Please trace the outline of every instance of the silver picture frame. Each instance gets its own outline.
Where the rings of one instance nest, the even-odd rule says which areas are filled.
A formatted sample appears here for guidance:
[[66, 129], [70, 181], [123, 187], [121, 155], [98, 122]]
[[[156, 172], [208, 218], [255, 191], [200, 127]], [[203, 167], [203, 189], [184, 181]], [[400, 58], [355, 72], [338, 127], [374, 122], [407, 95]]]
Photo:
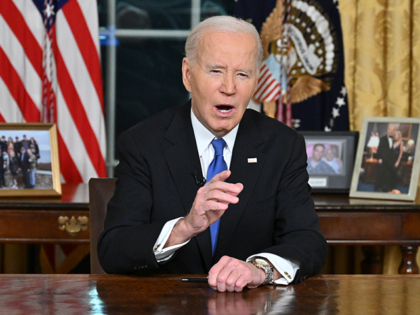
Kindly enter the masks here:
[[417, 144], [420, 139], [420, 118], [369, 117], [365, 117], [362, 125], [350, 190], [350, 197], [359, 198], [382, 199], [391, 200], [414, 201], [416, 197], [420, 166], [420, 146]]

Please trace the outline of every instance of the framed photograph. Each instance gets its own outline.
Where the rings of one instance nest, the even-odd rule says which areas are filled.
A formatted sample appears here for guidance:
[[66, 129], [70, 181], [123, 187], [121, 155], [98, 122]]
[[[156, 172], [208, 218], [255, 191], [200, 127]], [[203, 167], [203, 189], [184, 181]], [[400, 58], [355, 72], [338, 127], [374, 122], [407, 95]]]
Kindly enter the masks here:
[[350, 188], [352, 174], [353, 170], [356, 144], [358, 136], [358, 132], [307, 132], [300, 132], [305, 138], [308, 161], [307, 169], [309, 174], [309, 184], [311, 185], [313, 192], [326, 192], [339, 193], [348, 192]]
[[363, 122], [352, 179], [350, 197], [356, 197], [380, 199], [401, 200], [411, 201], [415, 200], [419, 176], [420, 154], [420, 146], [416, 145], [419, 140], [420, 123], [420, 119], [416, 118], [367, 117], [366, 117]]
[[55, 124], [32, 123], [0, 123], [0, 196], [61, 196], [60, 170], [58, 152], [57, 132]]

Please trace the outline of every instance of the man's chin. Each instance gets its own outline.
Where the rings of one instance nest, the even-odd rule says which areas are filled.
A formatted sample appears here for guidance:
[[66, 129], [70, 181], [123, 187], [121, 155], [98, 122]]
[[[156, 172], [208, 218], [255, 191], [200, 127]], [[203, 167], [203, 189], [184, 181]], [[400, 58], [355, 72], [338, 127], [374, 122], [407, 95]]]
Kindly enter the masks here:
[[218, 126], [210, 131], [219, 138], [223, 137], [224, 136], [230, 132], [235, 126], [228, 125], [230, 126]]

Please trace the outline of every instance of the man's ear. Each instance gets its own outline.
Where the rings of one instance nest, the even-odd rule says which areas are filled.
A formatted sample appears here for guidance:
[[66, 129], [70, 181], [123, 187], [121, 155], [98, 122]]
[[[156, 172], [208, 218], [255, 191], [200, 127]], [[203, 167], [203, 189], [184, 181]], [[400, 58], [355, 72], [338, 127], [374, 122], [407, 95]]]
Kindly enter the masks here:
[[191, 77], [191, 65], [188, 59], [185, 57], [182, 62], [182, 75], [183, 83], [187, 91], [191, 93], [191, 85], [190, 81]]

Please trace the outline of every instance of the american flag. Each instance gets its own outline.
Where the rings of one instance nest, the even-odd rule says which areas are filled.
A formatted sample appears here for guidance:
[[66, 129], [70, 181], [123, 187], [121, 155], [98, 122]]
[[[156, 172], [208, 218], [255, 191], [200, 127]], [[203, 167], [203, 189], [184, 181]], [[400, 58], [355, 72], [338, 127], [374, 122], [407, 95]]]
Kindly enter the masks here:
[[280, 76], [280, 70], [276, 71], [279, 66], [277, 68], [276, 66], [272, 67], [270, 63], [264, 61], [260, 69], [260, 74], [256, 90], [254, 94], [254, 98], [260, 102], [269, 101], [274, 101], [279, 99], [281, 91], [280, 90], [280, 84], [279, 80]]
[[53, 122], [57, 123], [61, 173], [65, 183], [86, 183], [92, 177], [106, 177], [105, 155], [106, 151], [102, 84], [99, 51], [99, 38], [97, 4], [95, 0], [0, 0], [0, 122]]
[[[59, 152], [62, 178], [68, 183], [87, 183], [91, 177], [106, 177], [105, 153], [106, 149], [102, 85], [99, 50], [99, 38], [97, 4], [95, 0], [0, 0], [0, 122], [53, 122], [57, 124]], [[41, 268], [44, 273], [67, 273], [89, 252], [89, 245], [66, 245], [56, 246], [49, 244], [42, 247], [40, 257]]]

